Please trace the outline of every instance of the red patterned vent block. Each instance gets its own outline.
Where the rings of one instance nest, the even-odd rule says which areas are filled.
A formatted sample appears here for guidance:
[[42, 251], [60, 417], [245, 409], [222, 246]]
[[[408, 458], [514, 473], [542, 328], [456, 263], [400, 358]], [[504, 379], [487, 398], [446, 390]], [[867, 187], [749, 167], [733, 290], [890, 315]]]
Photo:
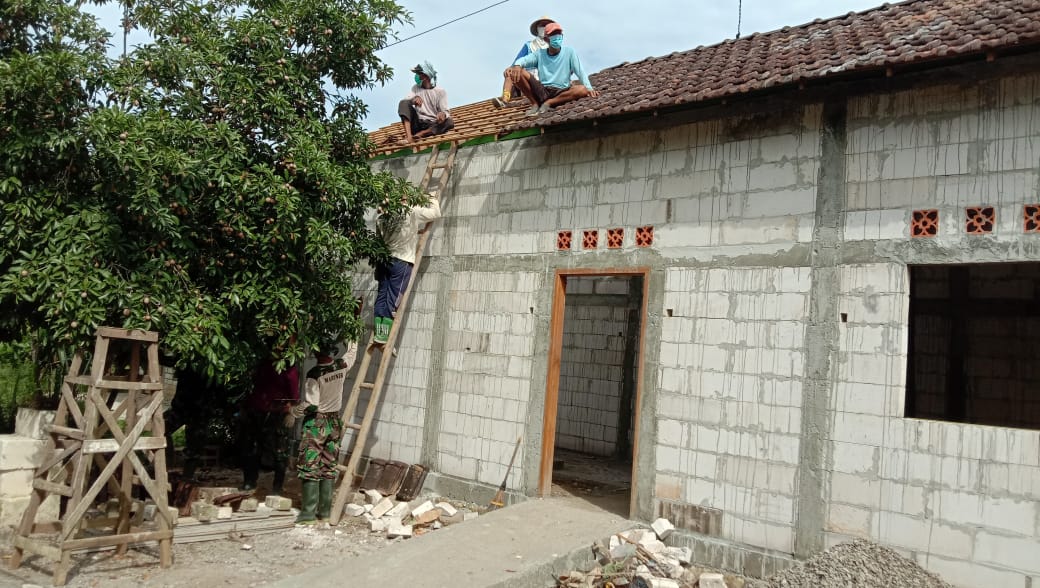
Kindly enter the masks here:
[[596, 249], [598, 246], [598, 242], [599, 230], [585, 230], [583, 233], [582, 249]]
[[608, 248], [615, 249], [622, 248], [624, 239], [624, 228], [614, 228], [612, 229], [608, 229], [607, 234], [607, 244]]
[[570, 250], [572, 245], [572, 231], [559, 231], [557, 238], [557, 250]]
[[928, 209], [924, 210], [915, 210], [912, 214], [911, 237], [933, 237], [937, 235], [939, 223], [939, 214], [937, 209]]
[[1024, 232], [1040, 232], [1040, 204], [1033, 204], [1031, 205], [1025, 205], [1023, 209], [1024, 215]]
[[653, 226], [644, 226], [636, 228], [635, 241], [636, 246], [641, 247], [648, 247], [654, 244], [654, 230]]
[[966, 232], [969, 234], [984, 234], [993, 232], [995, 221], [995, 211], [994, 207], [988, 206], [986, 207], [969, 207], [965, 209], [966, 215]]

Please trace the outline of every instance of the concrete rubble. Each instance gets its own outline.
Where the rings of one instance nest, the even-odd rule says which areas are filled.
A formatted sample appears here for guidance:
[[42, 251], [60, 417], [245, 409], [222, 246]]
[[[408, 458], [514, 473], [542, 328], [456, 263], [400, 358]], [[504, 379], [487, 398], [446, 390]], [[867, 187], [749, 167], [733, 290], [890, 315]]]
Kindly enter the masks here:
[[745, 588], [747, 582], [739, 576], [717, 573], [691, 565], [692, 549], [685, 546], [667, 546], [663, 540], [673, 532], [674, 528], [670, 521], [662, 518], [655, 520], [650, 529], [633, 529], [612, 535], [606, 545], [595, 543], [592, 548], [598, 559], [593, 568], [587, 571], [572, 570], [558, 577], [556, 586], [560, 588], [596, 588], [629, 586], [643, 588], [683, 588], [695, 586], [707, 588]]
[[461, 509], [444, 500], [436, 502], [423, 498], [419, 498], [410, 502], [399, 502], [374, 490], [368, 490], [357, 496], [363, 496], [366, 503], [362, 506], [353, 502], [345, 505], [344, 512], [345, 516], [365, 519], [372, 533], [384, 533], [388, 539], [412, 537], [475, 518], [479, 513], [466, 509]]

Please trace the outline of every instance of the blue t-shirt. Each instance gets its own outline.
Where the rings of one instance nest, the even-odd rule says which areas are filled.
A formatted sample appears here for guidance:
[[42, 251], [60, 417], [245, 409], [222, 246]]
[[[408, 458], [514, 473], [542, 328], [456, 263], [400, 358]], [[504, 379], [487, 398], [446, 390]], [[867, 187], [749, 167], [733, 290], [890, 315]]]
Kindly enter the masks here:
[[576, 52], [570, 46], [564, 46], [556, 56], [548, 54], [548, 50], [541, 50], [521, 57], [514, 61], [514, 65], [520, 66], [526, 69], [537, 67], [539, 74], [539, 79], [543, 85], [563, 89], [570, 87], [572, 75], [576, 76], [583, 85], [591, 91], [593, 88]]

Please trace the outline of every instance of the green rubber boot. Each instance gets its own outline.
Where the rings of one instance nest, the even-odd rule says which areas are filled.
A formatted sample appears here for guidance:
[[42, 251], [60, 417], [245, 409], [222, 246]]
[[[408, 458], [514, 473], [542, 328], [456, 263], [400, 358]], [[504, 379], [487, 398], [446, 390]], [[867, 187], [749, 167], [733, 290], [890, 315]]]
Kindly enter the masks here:
[[388, 339], [390, 328], [392, 324], [392, 319], [381, 317], [375, 317], [374, 330], [374, 341], [378, 343], [386, 343]]
[[334, 480], [330, 479], [322, 479], [319, 483], [319, 491], [317, 507], [317, 519], [323, 521], [329, 519], [331, 513], [334, 489]]
[[319, 496], [319, 481], [315, 480], [301, 480], [302, 491], [301, 508], [297, 517], [295, 523], [299, 525], [307, 525], [317, 523], [316, 511], [318, 506]]

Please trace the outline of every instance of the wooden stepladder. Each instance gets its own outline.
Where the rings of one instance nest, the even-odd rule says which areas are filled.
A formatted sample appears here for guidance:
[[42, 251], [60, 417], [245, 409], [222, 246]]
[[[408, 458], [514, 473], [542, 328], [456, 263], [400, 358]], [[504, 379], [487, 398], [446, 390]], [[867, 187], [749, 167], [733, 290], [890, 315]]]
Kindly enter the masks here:
[[[35, 473], [30, 503], [13, 538], [15, 552], [10, 561], [11, 569], [20, 566], [25, 551], [41, 555], [55, 561], [53, 584], [64, 586], [71, 563], [71, 554], [77, 551], [112, 546], [121, 554], [133, 543], [158, 541], [160, 565], [168, 568], [172, 563], [173, 516], [167, 507], [168, 487], [165, 452], [162, 379], [159, 361], [158, 334], [154, 332], [101, 327], [97, 332], [95, 348], [88, 374], [80, 374], [84, 362], [81, 353], [75, 353], [61, 388], [61, 398], [53, 423], [44, 427], [49, 437], [47, 457]], [[58, 495], [64, 502], [58, 538], [33, 536], [38, 509], [48, 495]], [[136, 481], [156, 505], [156, 531], [132, 530], [131, 522], [139, 523], [141, 516], [131, 521], [132, 491]], [[119, 499], [118, 517], [86, 520], [84, 516], [106, 486], [110, 495]], [[123, 375], [111, 374], [113, 343], [129, 348], [129, 371]], [[146, 355], [145, 371], [141, 376], [142, 350]], [[91, 475], [94, 464], [100, 469], [96, 477]]]
[[[371, 429], [372, 422], [384, 385], [393, 353], [394, 346], [402, 321], [395, 319], [385, 343], [377, 343], [372, 337], [365, 349], [354, 384], [343, 411], [344, 429], [356, 431], [346, 466], [341, 465], [339, 469], [343, 473], [330, 516], [330, 524], [335, 525], [339, 522], [349, 494], [352, 489], [364, 447]], [[433, 147], [420, 187], [423, 192], [429, 192], [434, 184], [440, 192], [442, 208], [445, 201], [444, 195], [453, 169], [459, 143], [455, 140], [443, 160], [439, 159], [439, 144]], [[421, 229], [414, 263], [408, 284], [400, 298], [397, 314], [402, 316], [406, 311], [412, 289], [415, 284], [423, 254], [435, 221], [431, 221]], [[361, 395], [363, 390], [371, 392], [360, 423], [354, 422]], [[369, 369], [375, 354], [379, 354], [378, 365], [374, 381], [367, 381]]]

